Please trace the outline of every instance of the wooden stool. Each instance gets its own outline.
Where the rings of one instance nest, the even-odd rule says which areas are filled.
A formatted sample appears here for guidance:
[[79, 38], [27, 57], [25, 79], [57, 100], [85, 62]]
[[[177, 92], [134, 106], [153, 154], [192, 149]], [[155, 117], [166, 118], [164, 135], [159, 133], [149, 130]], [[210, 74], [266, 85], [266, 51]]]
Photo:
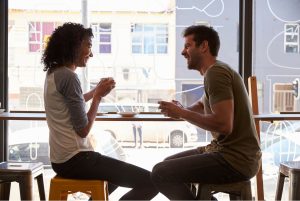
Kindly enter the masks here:
[[105, 181], [97, 180], [82, 180], [68, 179], [62, 178], [58, 176], [55, 176], [55, 177], [51, 179], [50, 185], [49, 200], [67, 200], [67, 198], [68, 194], [72, 193], [81, 192], [85, 193], [90, 194], [93, 200], [108, 200], [108, 193], [107, 186]]
[[37, 162], [39, 163], [9, 162], [1, 162], [0, 165], [0, 200], [9, 200], [11, 182], [19, 182], [20, 194], [21, 200], [33, 200], [33, 179], [37, 179], [39, 194], [41, 200], [45, 200], [45, 194], [43, 178], [43, 163]]
[[277, 187], [275, 196], [275, 200], [281, 200], [285, 177], [289, 177], [289, 200], [300, 200], [300, 161], [288, 161], [286, 162], [281, 162], [280, 165], [277, 183]]
[[199, 184], [198, 189], [197, 199], [202, 200], [210, 200], [212, 194], [221, 192], [226, 193], [228, 193], [230, 197], [230, 200], [234, 200], [238, 199], [243, 200], [252, 200], [251, 186], [251, 182], [252, 181], [248, 180], [246, 181], [233, 183], [225, 184]]

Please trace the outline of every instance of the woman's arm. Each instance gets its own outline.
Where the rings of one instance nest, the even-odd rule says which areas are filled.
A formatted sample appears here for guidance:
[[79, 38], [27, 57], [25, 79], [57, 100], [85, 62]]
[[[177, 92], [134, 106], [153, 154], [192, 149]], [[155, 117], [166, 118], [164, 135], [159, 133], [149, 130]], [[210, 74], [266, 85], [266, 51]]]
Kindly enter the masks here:
[[91, 99], [93, 98], [94, 93], [96, 89], [95, 87], [94, 89], [93, 89], [88, 92], [84, 94], [83, 94], [85, 101], [86, 102], [87, 102]]
[[103, 78], [96, 87], [93, 94], [93, 98], [90, 109], [89, 110], [87, 113], [88, 120], [88, 124], [82, 129], [79, 131], [77, 131], [77, 133], [80, 137], [84, 138], [88, 135], [97, 115], [98, 107], [102, 98], [103, 97], [107, 95], [114, 87], [115, 89], [115, 81], [111, 78]]

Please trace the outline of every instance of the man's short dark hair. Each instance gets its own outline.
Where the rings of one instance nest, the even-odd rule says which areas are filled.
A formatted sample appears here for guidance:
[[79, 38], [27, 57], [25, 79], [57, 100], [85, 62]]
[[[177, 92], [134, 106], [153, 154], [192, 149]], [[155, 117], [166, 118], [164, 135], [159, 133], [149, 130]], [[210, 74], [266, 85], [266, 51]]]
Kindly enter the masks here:
[[185, 37], [189, 35], [193, 35], [194, 37], [194, 39], [193, 39], [196, 43], [197, 48], [204, 40], [208, 41], [210, 52], [213, 56], [217, 56], [220, 46], [220, 41], [218, 33], [211, 27], [206, 26], [202, 25], [194, 25], [187, 27], [183, 32], [183, 36]]
[[44, 65], [44, 71], [50, 70], [68, 64], [74, 64], [78, 56], [81, 43], [84, 39], [93, 37], [92, 28], [84, 28], [82, 24], [68, 22], [63, 24], [63, 25], [56, 28], [50, 37], [46, 47], [43, 53], [41, 61]]

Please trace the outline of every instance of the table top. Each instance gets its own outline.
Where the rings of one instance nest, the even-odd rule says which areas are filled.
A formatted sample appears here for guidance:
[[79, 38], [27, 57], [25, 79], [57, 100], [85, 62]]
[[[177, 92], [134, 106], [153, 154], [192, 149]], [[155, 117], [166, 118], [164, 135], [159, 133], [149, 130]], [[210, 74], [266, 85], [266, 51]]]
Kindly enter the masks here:
[[256, 120], [265, 121], [285, 121], [300, 120], [300, 114], [298, 113], [286, 113], [282, 114], [264, 114], [254, 115], [254, 117]]
[[[123, 117], [119, 114], [115, 113], [111, 113], [106, 114], [99, 114], [97, 115], [95, 120], [98, 121], [181, 121], [183, 120], [174, 119], [167, 117], [160, 113], [143, 113], [137, 114], [132, 117]], [[37, 121], [46, 120], [46, 114], [43, 112], [5, 112], [0, 114], [0, 120], [28, 120]]]
[[[106, 114], [99, 114], [97, 115], [95, 120], [98, 121], [181, 121], [181, 120], [169, 118], [160, 113], [141, 113], [137, 114], [132, 117], [123, 117], [119, 114], [115, 113], [108, 113]], [[44, 112], [5, 112], [0, 114], [0, 120], [34, 120], [38, 121], [42, 120], [46, 120], [46, 116]], [[261, 121], [277, 121], [300, 120], [300, 113], [287, 113], [283, 114], [264, 114], [254, 115], [254, 119]]]

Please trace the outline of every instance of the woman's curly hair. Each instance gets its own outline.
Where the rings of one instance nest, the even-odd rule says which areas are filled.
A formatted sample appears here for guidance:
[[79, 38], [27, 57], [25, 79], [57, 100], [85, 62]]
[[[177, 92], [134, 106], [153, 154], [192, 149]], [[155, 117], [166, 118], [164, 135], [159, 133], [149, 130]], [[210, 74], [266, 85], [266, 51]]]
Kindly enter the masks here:
[[72, 23], [68, 22], [63, 24], [63, 25], [56, 28], [53, 33], [50, 37], [46, 47], [43, 53], [41, 61], [44, 65], [44, 71], [46, 71], [69, 64], [74, 64], [78, 56], [81, 44], [84, 39], [93, 37], [92, 28], [84, 28], [83, 25], [76, 23]]

